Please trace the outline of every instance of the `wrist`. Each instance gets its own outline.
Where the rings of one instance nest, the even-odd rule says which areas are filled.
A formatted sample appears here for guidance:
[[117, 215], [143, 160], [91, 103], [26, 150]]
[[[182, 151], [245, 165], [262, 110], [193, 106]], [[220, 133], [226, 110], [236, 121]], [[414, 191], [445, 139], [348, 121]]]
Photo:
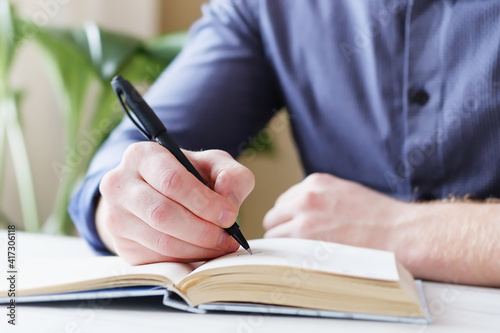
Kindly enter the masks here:
[[426, 242], [431, 240], [427, 237], [427, 241], [423, 241], [426, 237], [425, 224], [430, 222], [438, 216], [442, 215], [441, 208], [432, 203], [411, 203], [399, 201], [392, 213], [390, 226], [387, 230], [385, 249], [389, 251], [394, 252], [398, 260], [408, 269], [413, 272], [425, 261], [427, 246]]
[[401, 216], [401, 220], [391, 232], [390, 241], [391, 251], [395, 252], [398, 259], [416, 278], [444, 281], [456, 283], [485, 284], [490, 283], [484, 275], [485, 267], [491, 267], [491, 263], [489, 258], [493, 257], [494, 247], [490, 243], [496, 232], [496, 218], [500, 212], [500, 205], [474, 202], [455, 202], [436, 201], [424, 203], [413, 203], [407, 204], [406, 212]]

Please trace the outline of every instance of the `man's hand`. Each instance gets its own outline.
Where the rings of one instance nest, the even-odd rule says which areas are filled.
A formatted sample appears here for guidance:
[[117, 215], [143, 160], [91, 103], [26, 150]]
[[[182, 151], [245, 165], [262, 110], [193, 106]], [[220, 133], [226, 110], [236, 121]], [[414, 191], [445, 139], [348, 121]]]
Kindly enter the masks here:
[[182, 166], [166, 149], [155, 143], [142, 142], [131, 145], [125, 153], [121, 164], [106, 174], [100, 185], [101, 196], [96, 213], [96, 227], [101, 238], [107, 247], [130, 263], [137, 264], [167, 261], [190, 262], [215, 257], [238, 250], [239, 245], [223, 228], [230, 227], [236, 219], [240, 205], [254, 187], [254, 176], [249, 170], [238, 163], [229, 155], [223, 151], [184, 152], [212, 189], [205, 186]]
[[275, 205], [264, 218], [265, 237], [292, 237], [324, 240], [358, 246], [375, 248], [394, 252], [401, 263], [408, 268], [413, 275], [418, 278], [456, 283], [492, 286], [500, 287], [500, 203], [456, 202], [437, 201], [426, 203], [409, 203], [400, 201], [374, 191], [356, 183], [325, 174], [313, 174], [280, 196]]
[[287, 237], [317, 239], [366, 247], [381, 248], [387, 242], [389, 234], [403, 214], [408, 203], [402, 202], [374, 191], [357, 183], [341, 179], [331, 175], [318, 173], [311, 175], [300, 183], [292, 187], [278, 198], [274, 207], [267, 214], [264, 219], [264, 226], [267, 231], [264, 237]]

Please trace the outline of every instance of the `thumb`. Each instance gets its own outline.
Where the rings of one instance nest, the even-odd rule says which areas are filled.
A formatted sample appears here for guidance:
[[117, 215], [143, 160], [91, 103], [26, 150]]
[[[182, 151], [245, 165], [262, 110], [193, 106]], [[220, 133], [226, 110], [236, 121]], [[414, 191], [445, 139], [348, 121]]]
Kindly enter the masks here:
[[227, 153], [219, 150], [206, 150], [208, 151], [198, 152], [189, 157], [195, 166], [209, 182], [213, 190], [221, 196], [227, 199], [230, 204], [238, 211], [245, 198], [251, 193], [255, 185], [255, 178], [253, 174], [249, 169], [242, 165]]

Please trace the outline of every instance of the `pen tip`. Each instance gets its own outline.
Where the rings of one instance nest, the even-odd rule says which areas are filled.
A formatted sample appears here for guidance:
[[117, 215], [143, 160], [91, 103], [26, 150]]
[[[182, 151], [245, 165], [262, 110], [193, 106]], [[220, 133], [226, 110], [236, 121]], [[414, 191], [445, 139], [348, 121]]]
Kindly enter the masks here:
[[251, 249], [249, 248], [247, 250], [252, 256], [253, 254], [253, 253]]

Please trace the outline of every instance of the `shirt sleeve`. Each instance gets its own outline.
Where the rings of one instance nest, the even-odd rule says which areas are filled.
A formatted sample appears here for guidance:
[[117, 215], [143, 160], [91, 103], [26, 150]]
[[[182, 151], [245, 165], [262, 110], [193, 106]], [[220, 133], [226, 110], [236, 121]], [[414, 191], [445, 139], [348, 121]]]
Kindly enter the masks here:
[[[224, 0], [217, 0], [203, 6], [203, 17], [191, 27], [188, 43], [179, 56], [164, 72], [146, 94], [145, 99], [156, 112], [171, 135], [182, 148], [191, 150], [222, 149], [236, 157], [283, 104], [281, 95], [274, 72], [267, 62], [259, 32], [258, 1]], [[128, 119], [124, 118], [122, 122], [113, 132], [97, 153], [90, 166], [85, 180], [70, 202], [69, 211], [79, 233], [100, 254], [110, 254], [98, 236], [95, 227], [95, 208], [99, 198], [99, 183], [105, 173], [119, 164], [123, 153], [130, 144], [144, 139], [138, 131]]]

